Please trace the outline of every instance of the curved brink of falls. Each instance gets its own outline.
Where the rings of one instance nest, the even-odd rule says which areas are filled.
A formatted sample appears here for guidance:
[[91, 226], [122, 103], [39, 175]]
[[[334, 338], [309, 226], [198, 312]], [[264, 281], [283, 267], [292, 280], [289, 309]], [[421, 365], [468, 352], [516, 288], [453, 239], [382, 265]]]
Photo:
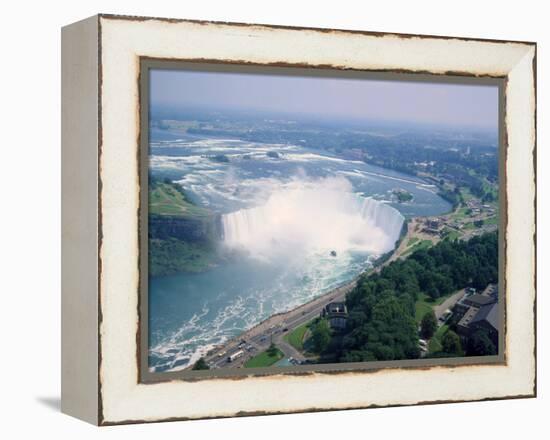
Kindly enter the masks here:
[[382, 254], [393, 249], [402, 229], [404, 218], [395, 208], [371, 198], [365, 198], [351, 192], [337, 182], [321, 183], [317, 182], [314, 186], [310, 184], [299, 184], [279, 190], [270, 196], [263, 206], [244, 209], [222, 216], [224, 243], [231, 248], [244, 250], [252, 256], [266, 260], [286, 254], [293, 256], [335, 251], [339, 253], [356, 251], [374, 254]]

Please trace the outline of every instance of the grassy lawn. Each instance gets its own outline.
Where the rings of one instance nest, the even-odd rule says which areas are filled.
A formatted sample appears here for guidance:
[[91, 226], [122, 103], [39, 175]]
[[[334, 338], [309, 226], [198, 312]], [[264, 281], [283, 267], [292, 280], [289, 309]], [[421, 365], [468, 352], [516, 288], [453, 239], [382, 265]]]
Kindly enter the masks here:
[[419, 238], [417, 237], [414, 237], [410, 238], [407, 244], [407, 248], [408, 247], [414, 244], [418, 241], [419, 241]]
[[277, 348], [274, 357], [267, 350], [253, 357], [247, 361], [244, 365], [245, 368], [252, 368], [267, 367], [272, 365], [284, 357], [284, 354]]
[[428, 346], [429, 351], [430, 353], [434, 353], [442, 350], [441, 341], [444, 335], [448, 329], [448, 327], [445, 323], [444, 325], [440, 326], [434, 335], [430, 340]]
[[206, 217], [212, 214], [207, 210], [193, 204], [177, 189], [177, 184], [159, 183], [154, 189], [150, 191], [149, 198], [149, 214], [166, 215], [183, 215], [193, 217]]
[[465, 212], [470, 208], [464, 207], [462, 207], [458, 209], [451, 217], [456, 220], [461, 220], [468, 216], [469, 215]]
[[498, 224], [499, 222], [499, 221], [498, 217], [493, 217], [486, 219], [484, 222], [485, 225], [489, 225]]
[[469, 200], [474, 198], [469, 189], [465, 187], [462, 187], [460, 188], [462, 196], [465, 202], [469, 201]]
[[453, 241], [458, 238], [460, 237], [460, 233], [454, 229], [446, 228], [445, 233], [446, 233], [445, 238], [450, 240]]
[[430, 311], [435, 304], [427, 294], [421, 293], [415, 305], [415, 318], [417, 323], [420, 323], [425, 314]]
[[303, 324], [295, 329], [291, 332], [289, 334], [285, 335], [283, 339], [299, 351], [303, 351], [304, 347], [303, 346], [304, 341], [304, 337], [308, 329], [311, 322], [306, 322], [308, 323]]
[[410, 247], [401, 255], [405, 256], [408, 255], [417, 250], [424, 249], [426, 249], [433, 245], [431, 240], [421, 240]]
[[441, 304], [455, 292], [450, 293], [452, 294], [442, 296], [436, 299], [437, 300], [432, 300], [428, 295], [424, 293], [420, 293], [419, 297], [415, 304], [415, 319], [419, 325], [424, 315], [432, 309], [432, 308]]

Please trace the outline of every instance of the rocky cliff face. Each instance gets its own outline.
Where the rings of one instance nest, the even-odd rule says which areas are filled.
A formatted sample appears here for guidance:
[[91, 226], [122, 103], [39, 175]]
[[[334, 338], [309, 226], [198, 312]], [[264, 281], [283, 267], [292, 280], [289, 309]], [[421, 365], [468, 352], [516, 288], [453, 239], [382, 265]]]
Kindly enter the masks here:
[[161, 239], [175, 238], [182, 241], [194, 243], [217, 241], [221, 238], [221, 218], [218, 214], [202, 218], [188, 218], [179, 216], [157, 215], [149, 215], [149, 237]]

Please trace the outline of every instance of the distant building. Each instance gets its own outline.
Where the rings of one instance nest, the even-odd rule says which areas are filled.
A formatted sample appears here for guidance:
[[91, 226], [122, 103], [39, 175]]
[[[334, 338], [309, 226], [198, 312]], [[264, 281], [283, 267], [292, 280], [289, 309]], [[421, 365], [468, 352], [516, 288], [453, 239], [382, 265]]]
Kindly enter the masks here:
[[[470, 332], [470, 324], [479, 310], [478, 308], [474, 307], [470, 307], [463, 313], [460, 319], [457, 324], [457, 333], [462, 336], [465, 337], [469, 336]], [[460, 314], [461, 310], [457, 308], [454, 309]]]
[[493, 303], [488, 305], [481, 307], [474, 317], [471, 321], [469, 326], [471, 334], [479, 329], [484, 329], [495, 346], [498, 346], [498, 335], [499, 325], [498, 303]]
[[438, 219], [428, 219], [427, 222], [427, 227], [435, 229], [438, 229], [441, 225], [440, 220]]
[[443, 222], [438, 218], [433, 218], [435, 219], [427, 219], [425, 223], [425, 227], [422, 231], [429, 234], [438, 235], [442, 230], [443, 226]]
[[498, 285], [494, 284], [490, 284], [481, 294], [475, 293], [474, 294], [468, 293], [456, 303], [453, 310], [459, 320], [456, 327], [459, 335], [464, 339], [470, 337], [476, 330], [481, 329], [485, 330], [495, 346], [498, 346], [499, 317], [498, 308]]
[[489, 284], [483, 292], [482, 295], [491, 297], [495, 299], [496, 300], [498, 300], [498, 285], [496, 284]]
[[347, 310], [345, 303], [341, 302], [331, 302], [324, 307], [321, 313], [321, 317], [327, 319], [331, 328], [337, 330], [342, 330], [346, 327], [346, 323], [348, 315]]
[[463, 303], [468, 305], [470, 306], [481, 307], [481, 306], [490, 304], [494, 302], [496, 302], [496, 298], [492, 297], [488, 295], [480, 294], [474, 294], [464, 298]]
[[487, 295], [479, 294], [472, 294], [468, 293], [463, 297], [455, 304], [454, 309], [454, 313], [458, 316], [462, 316], [467, 314], [470, 309], [475, 309], [476, 311], [483, 306], [491, 304], [497, 301], [497, 298], [492, 297]]

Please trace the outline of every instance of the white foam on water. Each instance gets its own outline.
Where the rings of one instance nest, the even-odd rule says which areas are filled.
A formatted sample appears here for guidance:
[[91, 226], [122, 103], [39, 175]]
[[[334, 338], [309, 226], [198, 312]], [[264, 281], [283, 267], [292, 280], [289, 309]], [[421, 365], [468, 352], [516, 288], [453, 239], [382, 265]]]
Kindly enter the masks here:
[[393, 248], [400, 234], [404, 218], [397, 210], [388, 205], [370, 198], [363, 198], [354, 193], [348, 179], [330, 177], [321, 179], [293, 180], [272, 193], [262, 206], [244, 209], [222, 216], [224, 242], [228, 247], [243, 249], [253, 256], [265, 260], [287, 253], [291, 255], [307, 255], [319, 252], [332, 250], [339, 252], [355, 251], [378, 254], [386, 253]]
[[331, 162], [346, 163], [350, 164], [353, 163], [357, 163], [364, 164], [361, 161], [351, 160], [324, 155], [306, 152], [304, 153], [289, 153], [285, 155], [286, 159], [296, 162], [324, 161]]
[[[208, 306], [204, 305], [201, 312], [194, 314], [192, 318], [183, 323], [179, 329], [151, 348], [149, 353], [155, 357], [155, 365], [150, 367], [150, 371], [178, 371], [194, 363], [214, 347], [223, 343], [255, 325], [272, 314], [290, 310], [342, 284], [342, 275], [346, 270], [356, 273], [370, 264], [370, 256], [356, 261], [347, 253], [335, 258], [324, 252], [319, 254], [312, 254], [304, 260], [295, 259], [287, 262], [286, 269], [277, 273], [268, 285], [261, 288], [247, 289], [242, 294], [231, 299], [230, 303], [216, 312], [215, 316], [207, 315], [210, 311]], [[213, 300], [214, 304], [220, 301], [226, 293], [222, 292]], [[293, 278], [301, 279], [300, 283], [292, 282]]]

